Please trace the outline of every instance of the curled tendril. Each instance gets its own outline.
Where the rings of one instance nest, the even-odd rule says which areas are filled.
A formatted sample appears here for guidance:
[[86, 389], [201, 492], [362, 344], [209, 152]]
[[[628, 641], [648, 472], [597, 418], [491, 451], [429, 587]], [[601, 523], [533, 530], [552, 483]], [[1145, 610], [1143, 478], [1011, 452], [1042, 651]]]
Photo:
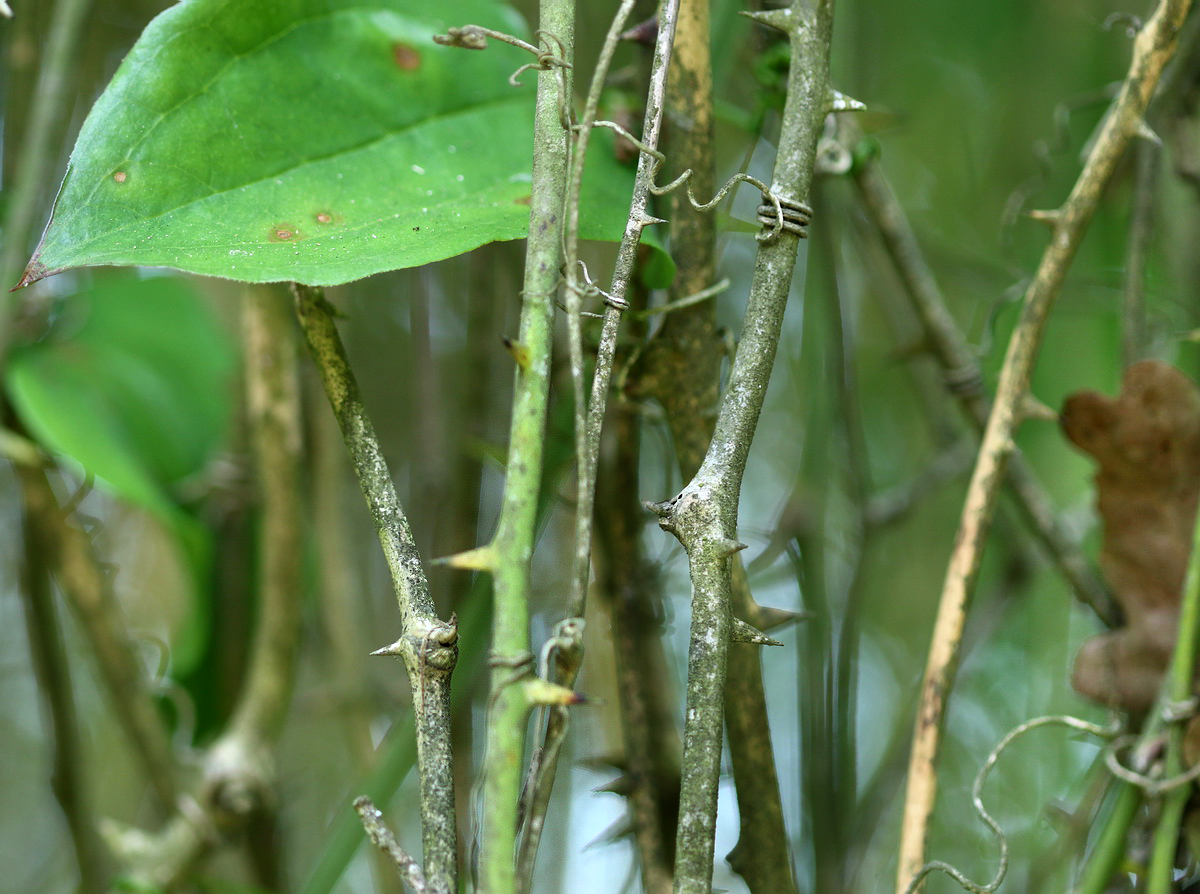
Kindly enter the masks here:
[[1046, 725], [1062, 725], [1106, 739], [1112, 739], [1116, 732], [1115, 725], [1102, 726], [1068, 715], [1053, 715], [1035, 718], [1021, 724], [1006, 734], [990, 753], [976, 776], [972, 789], [972, 804], [976, 813], [996, 838], [1000, 853], [999, 864], [994, 877], [990, 882], [982, 884], [971, 881], [957, 868], [942, 861], [930, 861], [912, 878], [904, 894], [914, 894], [927, 876], [937, 871], [944, 872], [964, 889], [975, 894], [994, 894], [999, 888], [1007, 873], [1009, 858], [1009, 846], [1008, 841], [996, 820], [989, 814], [983, 804], [981, 794], [984, 783], [1005, 749], [1026, 732]]
[[1183, 786], [1189, 785], [1200, 777], [1200, 764], [1196, 764], [1185, 772], [1171, 777], [1162, 778], [1140, 772], [1121, 763], [1120, 754], [1135, 743], [1136, 738], [1132, 736], [1122, 736], [1111, 743], [1105, 754], [1105, 763], [1110, 772], [1119, 779], [1139, 788], [1150, 798], [1159, 797]]
[[732, 176], [708, 202], [701, 202], [691, 189], [692, 168], [687, 170], [665, 185], [655, 185], [654, 180], [667, 158], [662, 152], [647, 145], [618, 123], [605, 120], [596, 120], [593, 126], [609, 128], [628, 140], [637, 148], [652, 158], [650, 193], [658, 196], [665, 195], [686, 184], [687, 198], [694, 209], [700, 212], [712, 211], [737, 183], [744, 182], [754, 185], [762, 194], [765, 202], [758, 209], [757, 219], [764, 228], [756, 237], [760, 242], [772, 242], [784, 231], [792, 232], [802, 238], [807, 238], [807, 226], [811, 219], [812, 210], [802, 203], [792, 201], [776, 194], [763, 182], [745, 173], [738, 173]]
[[[574, 277], [568, 276], [566, 284], [568, 289], [583, 298], [603, 297], [606, 304], [622, 310], [628, 307], [628, 302], [613, 295], [599, 287], [591, 278], [586, 263], [581, 259], [577, 259], [576, 263], [581, 270], [585, 284], [581, 287]], [[601, 315], [584, 312], [580, 312], [582, 316], [601, 317]], [[561, 304], [559, 306], [566, 310]]]
[[551, 33], [541, 29], [535, 32], [535, 36], [544, 40], [547, 45], [554, 43], [558, 53], [551, 49], [542, 49], [512, 35], [477, 25], [465, 25], [448, 29], [447, 35], [433, 35], [433, 40], [440, 45], [472, 50], [486, 50], [488, 39], [494, 39], [524, 50], [535, 56], [536, 62], [526, 64], [517, 69], [508, 79], [513, 86], [519, 86], [519, 78], [525, 71], [532, 70], [571, 69], [571, 64], [565, 60], [565, 47], [561, 40]]

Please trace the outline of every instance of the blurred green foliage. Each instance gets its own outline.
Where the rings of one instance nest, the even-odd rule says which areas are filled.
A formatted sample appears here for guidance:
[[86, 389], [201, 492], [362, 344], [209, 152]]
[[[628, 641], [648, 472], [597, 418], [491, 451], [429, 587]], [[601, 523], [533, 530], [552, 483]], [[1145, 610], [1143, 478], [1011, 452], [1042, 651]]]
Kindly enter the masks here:
[[[821, 611], [812, 627], [783, 633], [789, 647], [764, 654], [785, 805], [803, 891], [891, 891], [910, 716], [965, 483], [961, 476], [927, 497], [898, 523], [865, 536], [856, 500], [910, 481], [966, 430], [904, 319], [892, 320], [878, 300], [896, 288], [867, 242], [851, 189], [826, 179], [817, 225], [830, 235], [826, 259], [811, 245], [807, 270], [799, 271], [777, 369], [748, 473], [741, 516], [759, 602]], [[1046, 241], [1045, 229], [1022, 212], [1055, 206], [1065, 196], [1130, 50], [1124, 25], [1104, 26], [1115, 6], [1098, 0], [888, 4], [841, 0], [832, 62], [836, 86], [870, 106], [860, 120], [915, 227], [942, 288], [993, 384], [1023, 289]], [[185, 487], [219, 449], [240, 462], [243, 444], [229, 420], [232, 323], [218, 328], [182, 279], [79, 276], [56, 317], [13, 352], [4, 387], [32, 434], [108, 483], [119, 498], [203, 528], [218, 544], [217, 582], [190, 632], [216, 625], [222, 634], [181, 702], [214, 703], [238, 682], [253, 606], [245, 493], [234, 494], [235, 513], [200, 512]], [[467, 257], [366, 280], [334, 296], [346, 313], [346, 340], [425, 556], [447, 554], [479, 543], [494, 520], [512, 369], [497, 336], [514, 334], [520, 253], [490, 245]], [[929, 851], [979, 879], [991, 877], [998, 852], [970, 807], [970, 783], [993, 743], [1020, 721], [1055, 710], [1099, 717], [1066, 683], [1075, 646], [1096, 627], [1010, 513], [1003, 515], [987, 552], [950, 713], [940, 798]], [[328, 832], [347, 798], [371, 777], [371, 747], [403, 701], [393, 668], [355, 662], [395, 629], [394, 608], [366, 515], [343, 464], [322, 467], [346, 494], [331, 501], [309, 493], [315, 512], [344, 522], [347, 592], [315, 598], [296, 705], [280, 758], [289, 874], [300, 880], [349, 834]], [[1053, 408], [1080, 387], [1114, 391], [1120, 372], [1120, 314], [1133, 167], [1123, 166], [1088, 234], [1052, 320], [1034, 382], [1035, 395]], [[1083, 797], [1097, 745], [1044, 729], [1013, 748], [993, 774], [984, 796], [1012, 838], [1013, 865], [1006, 890], [1066, 890], [1081, 851], [1060, 818]], [[0, 812], [0, 855], [25, 867], [11, 879], [14, 891], [66, 891], [74, 884], [49, 788], [42, 736], [14, 599], [0, 601], [1, 700], [12, 719], [0, 783], [12, 796]], [[720, 174], [769, 161], [783, 61], [777, 42], [739, 16], [736, 0], [713, 0]], [[1196, 196], [1177, 177], [1168, 139], [1146, 293], [1153, 351], [1196, 374], [1196, 351], [1178, 338], [1194, 321]], [[544, 890], [613, 891], [630, 858], [623, 844], [581, 851], [589, 816], [611, 798], [564, 786], [554, 810], [574, 810], [558, 841], [548, 841]], [[1068, 448], [1053, 424], [1026, 424], [1020, 442], [1045, 486], [1095, 549], [1089, 465]], [[81, 110], [98, 95], [149, 17], [168, 4], [101, 0], [76, 89]], [[79, 693], [97, 757], [96, 800], [106, 814], [134, 820], [142, 811], [138, 776], [95, 688]], [[4, 167], [9, 179], [43, 22], [0, 25], [7, 52]], [[562, 499], [550, 499], [535, 569], [541, 626], [557, 621], [569, 527]], [[644, 541], [661, 563], [676, 674], [684, 667], [687, 580], [674, 547], [651, 527]], [[718, 314], [736, 332], [748, 279], [753, 238], [732, 226], [720, 243], [721, 275], [732, 278]], [[642, 499], [659, 499], [675, 490], [665, 425], [645, 413]], [[578, 761], [608, 760], [621, 744], [615, 712], [601, 708], [581, 717], [573, 746]], [[580, 72], [589, 71], [611, 4], [584, 3], [580, 7]], [[612, 681], [602, 623], [597, 623], [583, 687], [603, 694]], [[433, 569], [434, 589], [448, 609], [469, 598], [470, 581]], [[812, 781], [816, 747], [835, 750], [844, 773], [821, 789]], [[309, 433], [314, 455], [331, 449], [321, 396], [312, 394]], [[233, 320], [240, 294], [227, 284], [206, 283], [204, 300]], [[108, 531], [132, 575], [138, 535]], [[365, 861], [359, 861], [335, 890], [370, 890]], [[406, 793], [392, 815], [406, 840], [417, 840]], [[3, 524], [17, 525], [16, 494], [3, 482]], [[555, 424], [550, 452], [569, 458], [570, 432]], [[625, 46], [617, 60], [628, 72], [644, 62], [640, 48]], [[86, 505], [116, 519], [121, 511], [101, 493]], [[323, 282], [369, 273], [363, 257]], [[341, 63], [327, 59], [304, 77], [315, 84]], [[839, 389], [847, 367], [853, 368], [853, 411]], [[754, 555], [776, 541], [790, 545], [754, 566]], [[482, 704], [465, 667], [455, 685]], [[267, 101], [262, 114], [293, 114], [295, 105]], [[337, 644], [338, 617], [351, 629], [348, 653]], [[143, 607], [136, 626], [154, 630], [159, 617]], [[335, 560], [324, 554], [306, 560], [322, 575]], [[854, 437], [865, 446], [865, 473], [854, 465]], [[461, 10], [446, 2], [436, 12], [455, 25]], [[486, 150], [498, 136], [490, 129], [471, 134]], [[715, 884], [740, 891], [741, 881], [725, 871]], [[503, 48], [483, 55], [508, 74]], [[826, 711], [823, 739], [814, 735], [814, 711]], [[935, 876], [929, 894], [956, 890]], [[737, 813], [725, 810], [722, 835], [733, 827]], [[530, 18], [534, 2], [512, 4]], [[17, 558], [7, 549], [5, 581]], [[59, 171], [73, 140], [63, 139]], [[203, 140], [192, 149], [210, 163]]]

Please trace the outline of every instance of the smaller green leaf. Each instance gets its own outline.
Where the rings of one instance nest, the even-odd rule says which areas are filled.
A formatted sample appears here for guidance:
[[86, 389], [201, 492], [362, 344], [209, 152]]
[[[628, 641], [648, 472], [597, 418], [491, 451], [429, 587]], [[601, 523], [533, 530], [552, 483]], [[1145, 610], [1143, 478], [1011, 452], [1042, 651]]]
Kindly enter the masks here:
[[125, 500], [150, 509], [168, 521], [175, 510], [171, 487], [200, 472], [224, 436], [231, 407], [232, 345], [206, 305], [188, 282], [175, 277], [109, 278], [89, 291], [71, 297], [44, 339], [12, 350], [5, 383], [11, 400], [28, 430], [49, 450], [69, 456]]

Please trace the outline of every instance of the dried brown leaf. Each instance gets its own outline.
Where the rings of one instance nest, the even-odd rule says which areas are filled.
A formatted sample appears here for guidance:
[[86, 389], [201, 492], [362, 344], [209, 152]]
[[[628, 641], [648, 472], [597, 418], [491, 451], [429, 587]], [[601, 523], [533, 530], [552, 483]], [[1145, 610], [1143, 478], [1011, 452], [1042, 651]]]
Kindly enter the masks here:
[[1146, 711], [1154, 701], [1175, 641], [1177, 617], [1200, 489], [1200, 393], [1193, 382], [1174, 367], [1157, 361], [1143, 361], [1127, 368], [1120, 393], [1115, 399], [1089, 390], [1068, 397], [1060, 419], [1066, 436], [1100, 465], [1095, 480], [1103, 534], [1100, 564], [1125, 615], [1125, 627], [1085, 641], [1076, 658], [1072, 684], [1081, 694], [1106, 704], [1136, 712]]

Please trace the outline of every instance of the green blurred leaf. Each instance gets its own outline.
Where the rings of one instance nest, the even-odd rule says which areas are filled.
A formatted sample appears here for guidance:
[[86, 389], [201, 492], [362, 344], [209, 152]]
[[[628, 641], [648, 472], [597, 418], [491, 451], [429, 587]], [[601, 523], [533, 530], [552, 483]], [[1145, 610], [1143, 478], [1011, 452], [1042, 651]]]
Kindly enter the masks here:
[[232, 344], [191, 284], [175, 277], [121, 278], [71, 297], [45, 337], [35, 343], [13, 348], [5, 378], [9, 395], [27, 429], [49, 450], [67, 455], [125, 499], [169, 519], [176, 510], [170, 487], [201, 471], [225, 432], [231, 408], [229, 381], [233, 366]]
[[[528, 228], [534, 74], [517, 89], [506, 78], [529, 58], [514, 48], [496, 44], [480, 53], [433, 44], [432, 35], [468, 21], [520, 34], [524, 29], [514, 12], [495, 0], [465, 0], [433, 5], [420, 0], [194, 0], [173, 6], [149, 25], [84, 123], [49, 226], [23, 281], [82, 265], [150, 265], [255, 282], [294, 280], [321, 286], [342, 283], [386, 270], [419, 265], [465, 252], [490, 241], [522, 238]], [[623, 216], [614, 229], [607, 203], [587, 202], [583, 232], [589, 238], [620, 238]], [[632, 173], [601, 159], [591, 180], [601, 196], [629, 187]]]

